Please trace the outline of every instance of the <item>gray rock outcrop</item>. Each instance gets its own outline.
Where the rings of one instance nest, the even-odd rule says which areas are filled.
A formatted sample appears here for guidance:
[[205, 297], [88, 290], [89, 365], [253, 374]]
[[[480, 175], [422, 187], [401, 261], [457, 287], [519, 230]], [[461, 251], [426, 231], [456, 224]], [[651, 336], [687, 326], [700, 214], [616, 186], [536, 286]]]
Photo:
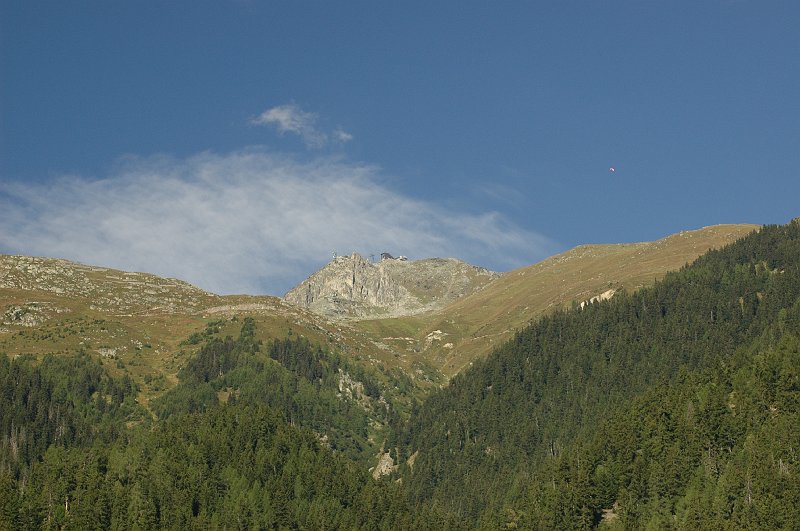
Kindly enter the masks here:
[[370, 262], [357, 253], [337, 257], [319, 271], [284, 295], [286, 301], [309, 309], [317, 313], [333, 317], [348, 318], [361, 318], [411, 315], [438, 309], [455, 300], [479, 290], [500, 276], [499, 274], [452, 258], [436, 258], [413, 261], [397, 259], [384, 259], [376, 263]]

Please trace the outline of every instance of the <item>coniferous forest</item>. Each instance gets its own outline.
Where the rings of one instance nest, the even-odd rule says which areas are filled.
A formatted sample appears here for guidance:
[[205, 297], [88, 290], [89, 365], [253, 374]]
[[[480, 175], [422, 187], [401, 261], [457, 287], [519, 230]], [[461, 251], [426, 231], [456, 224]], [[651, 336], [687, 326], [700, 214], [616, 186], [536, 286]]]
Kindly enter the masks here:
[[513, 340], [428, 399], [400, 438], [404, 453], [420, 452], [404, 478], [412, 503], [431, 503], [447, 513], [490, 528], [511, 524], [527, 528], [587, 528], [604, 524], [624, 528], [796, 528], [800, 521], [800, 225], [796, 220], [787, 226], [766, 228], [724, 249], [710, 253], [647, 289], [574, 311], [558, 312], [519, 332]]
[[[399, 413], [381, 377], [344, 356], [296, 336], [264, 343], [255, 339], [255, 322], [243, 319], [238, 337], [209, 337], [178, 375], [179, 383], [145, 409], [136, 402], [137, 388], [131, 378], [113, 376], [101, 362], [84, 353], [35, 359], [0, 356], [0, 529], [293, 529], [588, 529], [797, 529], [800, 525], [800, 221], [783, 226], [769, 226], [725, 248], [711, 252], [646, 289], [544, 316], [420, 403]], [[384, 449], [400, 462], [399, 469], [376, 481], [367, 470], [373, 463], [375, 425], [381, 425]], [[358, 398], [342, 397], [340, 374], [352, 375], [363, 391]]]

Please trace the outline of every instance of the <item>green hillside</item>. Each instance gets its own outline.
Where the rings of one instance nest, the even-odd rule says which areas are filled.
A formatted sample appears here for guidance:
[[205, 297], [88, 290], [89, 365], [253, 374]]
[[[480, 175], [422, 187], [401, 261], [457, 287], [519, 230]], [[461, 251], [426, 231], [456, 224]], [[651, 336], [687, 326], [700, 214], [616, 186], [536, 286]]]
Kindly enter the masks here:
[[581, 528], [603, 524], [629, 528], [791, 527], [800, 520], [800, 456], [797, 452], [800, 423], [800, 221], [781, 227], [767, 227], [722, 250], [708, 253], [692, 265], [649, 288], [579, 309], [555, 312], [522, 331], [482, 362], [454, 378], [448, 387], [431, 396], [398, 439], [398, 453], [411, 459], [401, 476], [416, 504], [431, 504], [456, 517], [488, 527], [510, 524], [526, 527]]
[[[169, 365], [148, 365], [138, 349], [110, 357], [85, 344], [90, 334], [122, 335], [109, 313], [86, 298], [68, 305], [58, 292], [5, 315], [10, 320], [0, 355], [0, 529], [173, 528], [431, 529], [516, 528], [539, 529], [792, 529], [800, 517], [800, 219], [784, 226], [767, 226], [645, 287], [621, 285], [610, 299], [552, 308], [436, 391], [423, 391], [411, 377], [370, 354], [379, 342], [305, 313], [266, 312], [269, 300], [211, 298], [187, 314], [180, 311], [150, 316], [155, 329], [186, 319], [182, 336], [158, 335], [174, 354]], [[409, 324], [383, 321], [381, 334]], [[34, 337], [29, 355], [17, 351], [28, 344], [22, 332]], [[49, 340], [62, 346], [58, 352], [42, 352]], [[19, 297], [24, 288], [3, 288]]]
[[210, 406], [203, 411], [176, 413], [159, 422], [139, 424], [142, 415], [124, 406], [131, 402], [131, 389], [84, 356], [66, 372], [53, 360], [35, 368], [23, 360], [10, 361], [4, 357], [0, 359], [0, 382], [6, 392], [0, 398], [3, 438], [0, 447], [0, 529], [118, 529], [303, 528], [312, 529], [409, 527], [411, 511], [393, 492], [397, 487], [372, 480], [360, 465], [320, 444], [315, 432], [289, 424], [280, 412], [263, 404], [249, 403]]

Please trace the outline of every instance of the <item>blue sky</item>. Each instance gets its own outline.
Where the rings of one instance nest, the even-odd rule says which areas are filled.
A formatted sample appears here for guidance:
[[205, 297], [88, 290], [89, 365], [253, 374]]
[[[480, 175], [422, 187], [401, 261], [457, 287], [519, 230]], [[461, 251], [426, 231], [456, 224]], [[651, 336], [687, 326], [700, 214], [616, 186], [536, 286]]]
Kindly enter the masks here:
[[800, 214], [800, 37], [800, 5], [796, 2], [729, 0], [657, 1], [459, 2], [141, 1], [15, 2], [0, 0], [0, 234], [0, 252], [54, 256], [183, 278], [215, 292], [281, 293], [328, 261], [331, 251], [455, 256], [498, 270], [518, 267], [579, 244], [652, 240], [677, 231], [719, 223], [783, 223]]

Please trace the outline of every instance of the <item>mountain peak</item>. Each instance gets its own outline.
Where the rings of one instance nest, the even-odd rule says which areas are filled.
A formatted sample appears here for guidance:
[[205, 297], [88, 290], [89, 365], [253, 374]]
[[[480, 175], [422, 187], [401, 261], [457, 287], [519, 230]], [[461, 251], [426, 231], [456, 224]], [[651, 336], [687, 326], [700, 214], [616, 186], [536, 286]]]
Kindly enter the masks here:
[[351, 255], [337, 256], [320, 270], [291, 290], [284, 296], [284, 300], [327, 316], [345, 318], [362, 318], [411, 315], [439, 309], [461, 297], [474, 293], [501, 275], [452, 258], [431, 258], [419, 260], [409, 260], [402, 256], [395, 257], [388, 253], [382, 253], [380, 261], [375, 262], [366, 259], [354, 251]]

